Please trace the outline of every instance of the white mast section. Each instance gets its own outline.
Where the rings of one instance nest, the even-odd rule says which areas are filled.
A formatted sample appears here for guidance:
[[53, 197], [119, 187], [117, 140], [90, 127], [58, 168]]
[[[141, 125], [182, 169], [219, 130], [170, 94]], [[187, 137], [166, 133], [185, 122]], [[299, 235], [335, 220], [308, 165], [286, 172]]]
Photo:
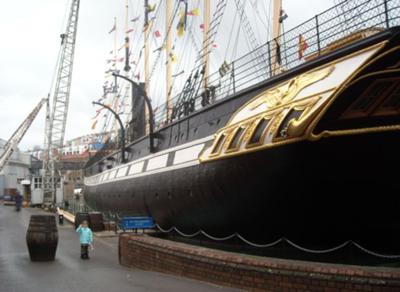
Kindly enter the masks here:
[[210, 23], [210, 15], [211, 11], [210, 4], [210, 0], [204, 0], [204, 20], [203, 41], [203, 53], [204, 75], [204, 90], [207, 90], [208, 85], [209, 67], [209, 56], [211, 43], [209, 43], [209, 36], [208, 38], [209, 33]]
[[167, 107], [166, 112], [167, 116], [166, 120], [169, 121], [171, 117], [173, 105], [172, 102], [172, 63], [171, 59], [172, 41], [172, 30], [169, 29], [169, 27], [172, 22], [172, 1], [171, 1], [166, 0], [166, 20], [165, 24], [166, 32], [166, 61], [167, 65], [166, 70], [166, 97]]
[[272, 32], [273, 40], [271, 51], [272, 49], [272, 69], [273, 75], [278, 74], [280, 71], [280, 67], [279, 60], [280, 56], [278, 56], [278, 53], [280, 53], [280, 30], [281, 26], [280, 22], [280, 18], [282, 7], [282, 0], [274, 0], [273, 3], [273, 9], [272, 28]]

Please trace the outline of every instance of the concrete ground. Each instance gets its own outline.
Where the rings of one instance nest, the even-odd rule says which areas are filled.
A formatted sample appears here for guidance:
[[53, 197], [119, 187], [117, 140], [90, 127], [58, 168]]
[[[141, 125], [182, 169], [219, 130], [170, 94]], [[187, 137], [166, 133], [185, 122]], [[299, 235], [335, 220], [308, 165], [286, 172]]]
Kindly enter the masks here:
[[90, 252], [91, 260], [80, 260], [80, 250], [79, 241], [72, 225], [65, 222], [59, 229], [59, 241], [55, 262], [31, 262], [29, 256], [26, 244], [26, 231], [29, 223], [30, 215], [42, 213], [36, 209], [22, 209], [20, 213], [15, 211], [14, 207], [0, 205], [0, 292], [18, 292], [22, 291], [35, 292], [55, 291], [59, 292], [70, 291], [89, 291], [93, 292], [104, 291], [228, 291], [235, 291], [232, 289], [218, 286], [211, 284], [159, 273], [126, 268], [118, 264], [118, 238], [103, 238], [95, 237], [94, 250]]

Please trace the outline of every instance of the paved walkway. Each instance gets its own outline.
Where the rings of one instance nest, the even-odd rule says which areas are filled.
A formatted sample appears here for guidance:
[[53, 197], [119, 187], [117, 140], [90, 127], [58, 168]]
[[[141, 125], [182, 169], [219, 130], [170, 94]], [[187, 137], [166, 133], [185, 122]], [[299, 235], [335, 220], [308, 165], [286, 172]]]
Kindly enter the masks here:
[[26, 232], [31, 214], [38, 214], [42, 212], [36, 209], [23, 209], [18, 214], [13, 207], [0, 205], [0, 292], [15, 292], [78, 291], [82, 292], [87, 291], [95, 292], [100, 291], [219, 291], [234, 291], [234, 290], [188, 279], [159, 273], [126, 268], [118, 264], [117, 238], [95, 238], [94, 244], [95, 248], [91, 253], [91, 259], [87, 261], [80, 260], [80, 248], [77, 236], [74, 231], [72, 225], [66, 223], [59, 227], [59, 242], [55, 262], [31, 262], [29, 256], [26, 244]]

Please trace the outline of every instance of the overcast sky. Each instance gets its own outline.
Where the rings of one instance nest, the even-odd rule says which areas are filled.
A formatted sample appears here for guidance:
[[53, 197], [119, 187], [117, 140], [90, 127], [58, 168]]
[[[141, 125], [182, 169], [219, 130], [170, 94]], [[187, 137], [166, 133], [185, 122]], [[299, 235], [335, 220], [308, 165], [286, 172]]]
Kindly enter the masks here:
[[[70, 0], [19, 0], [17, 1], [2, 1], [0, 14], [0, 137], [7, 140], [41, 98], [47, 95], [54, 73], [55, 65], [60, 43], [59, 35], [64, 30], [63, 22]], [[92, 100], [101, 96], [104, 79], [105, 61], [108, 57], [112, 42], [108, 33], [113, 24], [115, 15], [123, 20], [125, 0], [82, 0], [80, 14], [71, 93], [67, 127], [66, 132], [66, 139], [70, 139], [93, 132], [91, 128], [92, 118], [95, 112], [91, 104]], [[283, 7], [289, 16], [286, 22], [287, 29], [306, 20], [333, 5], [333, 0], [283, 0]], [[35, 145], [43, 145], [44, 131], [45, 110], [43, 108], [19, 146], [24, 150], [31, 148]], [[143, 0], [130, 0], [133, 9]], [[250, 0], [258, 5], [265, 5], [266, 0]], [[143, 12], [130, 11], [132, 15]], [[228, 13], [224, 18], [234, 17]], [[262, 31], [262, 26], [257, 28]], [[225, 34], [230, 32], [219, 32]]]

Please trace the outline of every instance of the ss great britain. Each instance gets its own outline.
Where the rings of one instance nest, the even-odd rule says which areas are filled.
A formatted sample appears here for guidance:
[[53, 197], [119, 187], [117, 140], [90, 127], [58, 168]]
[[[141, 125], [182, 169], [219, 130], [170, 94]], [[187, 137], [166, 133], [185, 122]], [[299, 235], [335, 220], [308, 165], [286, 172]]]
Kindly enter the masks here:
[[[280, 17], [272, 40], [233, 62], [226, 62], [217, 73], [205, 76], [206, 59], [200, 58], [200, 68], [186, 83], [181, 93], [173, 100], [172, 107], [166, 106], [165, 115], [155, 117], [155, 130], [124, 145], [124, 156], [121, 149], [95, 157], [87, 164], [84, 193], [87, 203], [95, 209], [105, 212], [116, 212], [120, 215], [151, 216], [163, 231], [175, 228], [185, 234], [194, 234], [200, 230], [219, 239], [236, 233], [249, 242], [260, 244], [271, 242], [283, 237], [308, 248], [326, 248], [350, 240], [376, 252], [400, 253], [400, 186], [397, 168], [400, 164], [400, 28], [400, 0], [365, 1], [344, 1], [284, 34], [279, 32], [283, 10], [278, 6]], [[134, 108], [133, 115], [138, 115], [132, 127], [138, 133], [145, 116]], [[204, 42], [214, 34], [213, 19]], [[135, 99], [139, 105], [143, 97], [139, 94]], [[224, 69], [229, 70], [228, 77], [220, 73]], [[154, 143], [153, 148], [149, 147], [150, 137]], [[225, 1], [216, 1], [218, 5], [225, 5]]]

